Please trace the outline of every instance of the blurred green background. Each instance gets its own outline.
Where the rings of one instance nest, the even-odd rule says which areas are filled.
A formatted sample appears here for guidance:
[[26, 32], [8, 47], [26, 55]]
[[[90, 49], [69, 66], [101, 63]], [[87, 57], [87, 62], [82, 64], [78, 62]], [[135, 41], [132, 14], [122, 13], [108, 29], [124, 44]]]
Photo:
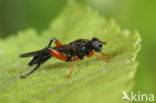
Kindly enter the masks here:
[[[139, 62], [139, 67], [136, 73], [134, 91], [138, 92], [139, 91], [142, 93], [155, 93], [156, 91], [155, 86], [156, 88], [156, 81], [155, 83], [156, 73], [156, 67], [155, 63], [156, 57], [156, 22], [156, 1], [154, 0], [100, 0], [78, 0], [76, 1], [88, 5], [97, 10], [102, 14], [108, 19], [115, 19], [116, 21], [121, 27], [123, 29], [137, 30], [140, 32], [142, 40], [142, 47], [137, 59]], [[39, 32], [48, 28], [50, 23], [61, 11], [69, 2], [73, 2], [73, 0], [38, 0], [0, 0], [0, 38], [6, 38], [10, 35], [12, 35], [16, 33], [20, 30], [22, 30], [30, 28], [34, 28]]]

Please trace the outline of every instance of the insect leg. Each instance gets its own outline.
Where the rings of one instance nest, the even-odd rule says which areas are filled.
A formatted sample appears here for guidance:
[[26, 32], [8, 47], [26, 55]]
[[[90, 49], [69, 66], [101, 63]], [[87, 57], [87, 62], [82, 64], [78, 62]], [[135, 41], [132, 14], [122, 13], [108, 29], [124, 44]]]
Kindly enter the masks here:
[[73, 71], [73, 63], [74, 61], [72, 57], [71, 68], [71, 70], [68, 76], [68, 79], [70, 77]]
[[68, 79], [70, 77], [73, 71], [73, 66], [74, 60], [80, 60], [80, 58], [76, 57], [72, 57], [71, 67], [71, 71], [68, 76]]
[[54, 49], [48, 49], [50, 50], [50, 54], [54, 57], [60, 60], [64, 61], [68, 61], [66, 56], [60, 52]]
[[72, 59], [75, 60], [80, 60], [80, 58], [78, 57], [73, 56]]
[[31, 74], [35, 71], [40, 67], [40, 64], [38, 64], [33, 70], [26, 75], [25, 76], [21, 76], [21, 78], [24, 78]]
[[104, 61], [101, 57], [94, 53], [95, 56], [104, 62], [109, 63], [111, 63], [109, 61], [105, 60]]
[[49, 43], [48, 47], [50, 48], [53, 41], [55, 42], [56, 46], [61, 46], [63, 44], [55, 38], [52, 38]]
[[[94, 51], [91, 52], [91, 53], [86, 56], [91, 57], [94, 55], [98, 57], [96, 58], [98, 58], [104, 62], [110, 63], [108, 62], [110, 61], [105, 60], [104, 61], [101, 57], [94, 53]], [[110, 57], [109, 56], [104, 54], [105, 53], [99, 52], [104, 56]]]
[[91, 52], [91, 53], [86, 56], [88, 57], [92, 57], [94, 55], [94, 51]]
[[109, 55], [105, 55], [103, 52], [99, 52], [105, 57], [110, 58], [110, 56]]

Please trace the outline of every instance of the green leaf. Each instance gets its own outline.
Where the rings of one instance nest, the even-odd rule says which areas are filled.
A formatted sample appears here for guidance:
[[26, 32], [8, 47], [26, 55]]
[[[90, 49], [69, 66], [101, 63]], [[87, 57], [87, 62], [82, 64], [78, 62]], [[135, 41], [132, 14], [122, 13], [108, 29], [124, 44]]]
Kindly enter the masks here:
[[[57, 103], [55, 102], [62, 103], [114, 103], [122, 102], [120, 98], [122, 97], [122, 91], [129, 92], [132, 88], [134, 83], [133, 79], [138, 64], [135, 59], [140, 48], [140, 42], [141, 40], [138, 32], [136, 31], [132, 33], [127, 30], [121, 30], [119, 26], [112, 20], [107, 20], [96, 11], [93, 10], [87, 6], [78, 4], [69, 4], [65, 9], [51, 24], [49, 29], [42, 32], [40, 36], [38, 34], [35, 30], [31, 29], [19, 32], [16, 36], [12, 36], [4, 40], [0, 40], [0, 56], [1, 60], [0, 65], [0, 102], [5, 103]], [[67, 76], [70, 71], [70, 63], [66, 63], [53, 58], [43, 65], [34, 73], [27, 78], [23, 79], [20, 79], [20, 76], [29, 72], [33, 67], [28, 67], [27, 64], [32, 58], [26, 58], [22, 59], [17, 56], [22, 53], [38, 50], [44, 48], [52, 37], [56, 37], [58, 39], [63, 43], [67, 43], [74, 40], [81, 38], [92, 39], [90, 38], [96, 37], [103, 41], [107, 41], [108, 45], [103, 47], [103, 52], [111, 56], [108, 60], [112, 63], [108, 64], [99, 60], [95, 57], [89, 58], [84, 58], [84, 60], [74, 62], [74, 72], [68, 80]]]

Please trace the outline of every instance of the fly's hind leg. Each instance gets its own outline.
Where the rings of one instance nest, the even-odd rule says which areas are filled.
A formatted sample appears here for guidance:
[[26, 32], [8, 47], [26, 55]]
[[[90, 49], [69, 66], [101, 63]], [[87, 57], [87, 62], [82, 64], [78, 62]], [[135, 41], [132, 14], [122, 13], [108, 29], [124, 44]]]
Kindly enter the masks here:
[[63, 44], [55, 38], [52, 38], [49, 43], [48, 47], [50, 48], [53, 41], [55, 42], [56, 46], [61, 46]]
[[38, 69], [40, 66], [40, 64], [36, 64], [38, 65], [30, 72], [24, 76], [21, 76], [21, 78], [24, 78], [28, 76]]
[[69, 60], [67, 60], [67, 56], [58, 51], [54, 49], [49, 49], [51, 55], [57, 59], [64, 61], [68, 62], [67, 61]]
[[33, 58], [33, 60], [27, 65], [32, 66], [35, 64], [36, 64], [36, 67], [30, 72], [24, 76], [21, 76], [21, 78], [24, 78], [28, 76], [34, 72], [44, 63], [51, 58], [51, 54], [46, 55], [38, 56], [37, 56]]

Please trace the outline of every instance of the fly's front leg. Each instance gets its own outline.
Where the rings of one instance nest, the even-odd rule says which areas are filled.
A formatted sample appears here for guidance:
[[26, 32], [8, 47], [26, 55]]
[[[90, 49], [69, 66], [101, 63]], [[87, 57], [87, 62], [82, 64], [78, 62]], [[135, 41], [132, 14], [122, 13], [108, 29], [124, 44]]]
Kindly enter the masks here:
[[99, 52], [105, 57], [110, 58], [110, 56], [103, 53], [104, 52]]
[[[86, 56], [91, 57], [94, 55], [99, 59], [103, 61], [104, 62], [111, 63], [109, 61], [105, 60], [104, 61], [101, 57], [94, 53], [94, 51], [91, 52], [91, 53]], [[108, 56], [106, 55], [105, 54], [101, 52], [101, 54], [104, 56]]]
[[99, 59], [103, 61], [103, 62], [110, 63], [109, 61], [105, 60], [104, 61], [101, 57], [94, 53], [95, 56]]
[[63, 44], [55, 38], [52, 38], [49, 43], [48, 47], [50, 48], [53, 41], [54, 41], [56, 46], [61, 46]]

